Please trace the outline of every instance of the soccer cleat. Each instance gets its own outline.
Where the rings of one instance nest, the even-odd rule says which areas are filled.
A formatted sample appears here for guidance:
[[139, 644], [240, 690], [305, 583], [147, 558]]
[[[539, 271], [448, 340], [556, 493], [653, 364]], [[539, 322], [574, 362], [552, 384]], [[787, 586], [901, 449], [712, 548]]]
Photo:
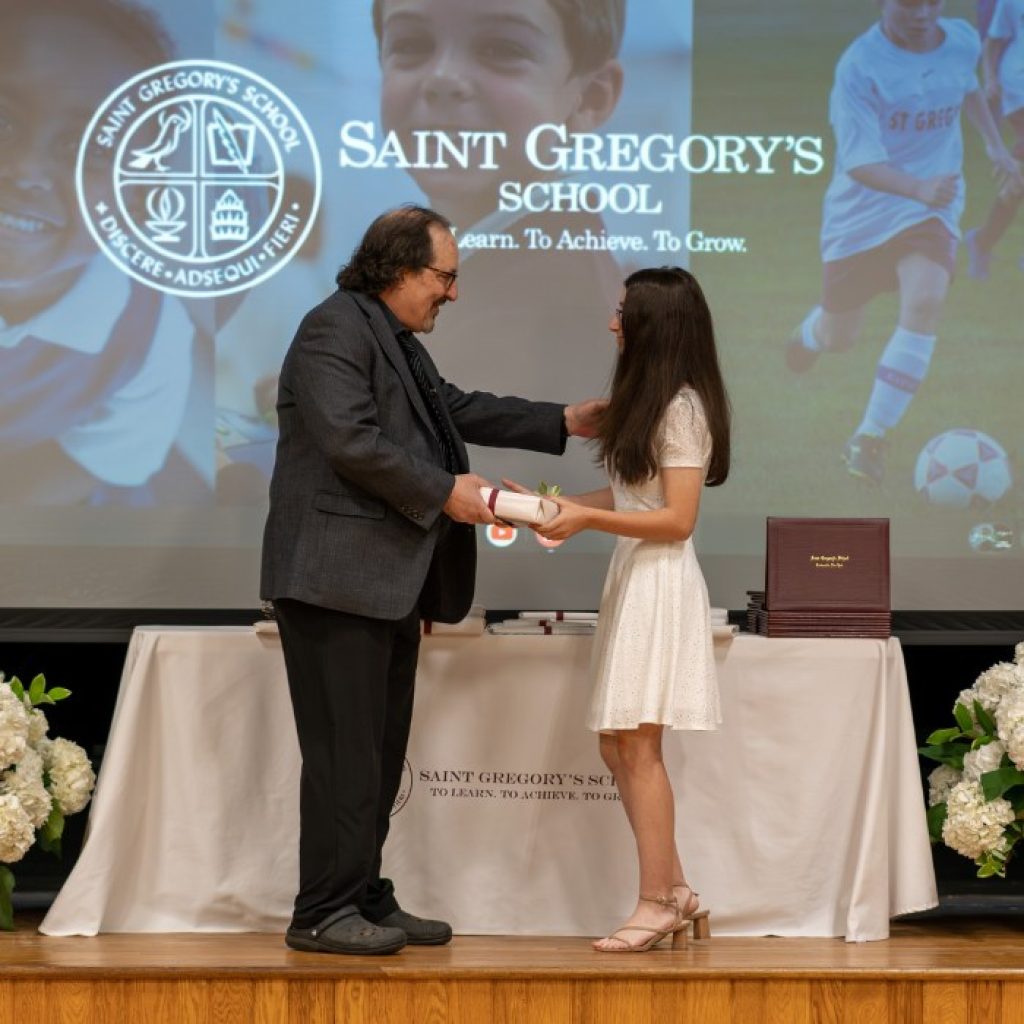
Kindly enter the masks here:
[[850, 475], [877, 485], [882, 483], [884, 476], [883, 454], [885, 445], [883, 438], [865, 434], [855, 434], [845, 445], [842, 456]]
[[976, 280], [988, 280], [990, 276], [991, 251], [983, 248], [979, 245], [977, 238], [978, 229], [970, 229], [964, 233], [964, 242], [967, 252], [967, 275]]
[[806, 347], [802, 338], [802, 327], [798, 326], [791, 335], [786, 345], [785, 352], [785, 362], [788, 369], [794, 373], [801, 374], [811, 370], [821, 352]]

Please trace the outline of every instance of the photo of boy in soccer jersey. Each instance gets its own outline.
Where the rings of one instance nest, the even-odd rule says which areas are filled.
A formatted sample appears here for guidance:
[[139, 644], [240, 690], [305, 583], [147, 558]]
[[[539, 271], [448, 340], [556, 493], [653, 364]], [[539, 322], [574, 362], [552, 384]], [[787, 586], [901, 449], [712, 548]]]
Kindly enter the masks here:
[[[979, 29], [984, 37], [982, 60], [983, 79], [986, 97], [995, 116], [1005, 118], [1015, 137], [1013, 153], [1018, 160], [1024, 159], [1024, 0], [1000, 0], [985, 13], [979, 4]], [[988, 280], [993, 250], [1015, 219], [1023, 194], [1006, 188], [998, 193], [983, 224], [964, 233], [964, 240], [968, 255], [968, 275], [977, 280]], [[983, 27], [983, 14], [989, 15]], [[1020, 264], [1024, 270], [1024, 256]]]
[[[193, 462], [179, 447], [180, 433], [193, 382], [192, 344], [194, 327], [181, 302], [133, 282], [97, 251], [80, 214], [75, 187], [75, 164], [82, 131], [109, 93], [141, 70], [171, 60], [170, 43], [155, 18], [133, 5], [116, 0], [4, 0], [0, 53], [0, 474], [4, 480], [0, 501], [27, 504], [147, 504], [204, 500], [212, 480], [212, 448], [205, 478], [201, 455]], [[111, 164], [95, 158], [82, 173], [110, 177]]]
[[876, 485], [883, 482], [886, 435], [900, 423], [930, 368], [939, 325], [954, 269], [965, 197], [961, 110], [981, 136], [1000, 190], [1017, 195], [1024, 187], [1020, 169], [1003, 142], [975, 74], [982, 47], [977, 31], [966, 20], [942, 18], [943, 0], [879, 0], [880, 20], [848, 46], [837, 64], [830, 102], [830, 121], [837, 141], [834, 175], [825, 196], [820, 239], [824, 281], [820, 302], [810, 310], [786, 346], [786, 365], [795, 374], [809, 371], [822, 353], [848, 350], [859, 339], [868, 303], [882, 292], [899, 292], [898, 321], [880, 356], [863, 415], [841, 453], [851, 475]]

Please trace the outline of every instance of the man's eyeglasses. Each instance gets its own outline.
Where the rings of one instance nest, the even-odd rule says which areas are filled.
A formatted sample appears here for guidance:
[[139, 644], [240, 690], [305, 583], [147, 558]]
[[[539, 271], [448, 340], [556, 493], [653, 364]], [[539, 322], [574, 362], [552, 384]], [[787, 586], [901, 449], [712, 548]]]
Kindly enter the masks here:
[[424, 269], [429, 269], [439, 276], [445, 287], [446, 292], [452, 288], [458, 277], [458, 271], [448, 271], [428, 265]]

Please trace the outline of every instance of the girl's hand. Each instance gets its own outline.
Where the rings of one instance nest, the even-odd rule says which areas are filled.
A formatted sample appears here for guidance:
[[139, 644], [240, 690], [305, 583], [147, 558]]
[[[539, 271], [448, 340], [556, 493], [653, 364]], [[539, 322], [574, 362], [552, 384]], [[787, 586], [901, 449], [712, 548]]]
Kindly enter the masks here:
[[999, 190], [999, 195], [1001, 199], [1007, 200], [1019, 197], [1024, 191], [1024, 178], [1022, 178], [1021, 167], [1009, 152], [1003, 152], [992, 155], [993, 176], [996, 180]]
[[544, 496], [549, 500], [555, 502], [559, 507], [559, 513], [555, 518], [544, 524], [532, 528], [540, 535], [551, 540], [563, 541], [588, 527], [588, 508], [584, 506], [560, 497]]
[[932, 208], [938, 209], [948, 206], [956, 197], [958, 188], [959, 174], [942, 174], [918, 181], [915, 199]]

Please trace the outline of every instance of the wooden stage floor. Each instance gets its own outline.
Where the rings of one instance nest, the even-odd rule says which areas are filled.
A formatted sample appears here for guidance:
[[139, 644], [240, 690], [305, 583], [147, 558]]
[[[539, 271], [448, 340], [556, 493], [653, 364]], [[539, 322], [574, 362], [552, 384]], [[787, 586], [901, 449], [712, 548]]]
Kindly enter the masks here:
[[1024, 918], [936, 918], [895, 924], [889, 941], [852, 945], [837, 939], [715, 938], [674, 953], [668, 947], [643, 955], [596, 954], [581, 938], [459, 937], [447, 948], [410, 948], [389, 957], [339, 957], [289, 952], [278, 935], [179, 934], [105, 935], [92, 938], [48, 938], [34, 931], [38, 918], [22, 918], [15, 933], [0, 933], [0, 1024], [218, 1022], [343, 1022], [347, 1024], [528, 1024], [666, 1022], [808, 1024], [854, 1021], [875, 1024], [1024, 1024]]

